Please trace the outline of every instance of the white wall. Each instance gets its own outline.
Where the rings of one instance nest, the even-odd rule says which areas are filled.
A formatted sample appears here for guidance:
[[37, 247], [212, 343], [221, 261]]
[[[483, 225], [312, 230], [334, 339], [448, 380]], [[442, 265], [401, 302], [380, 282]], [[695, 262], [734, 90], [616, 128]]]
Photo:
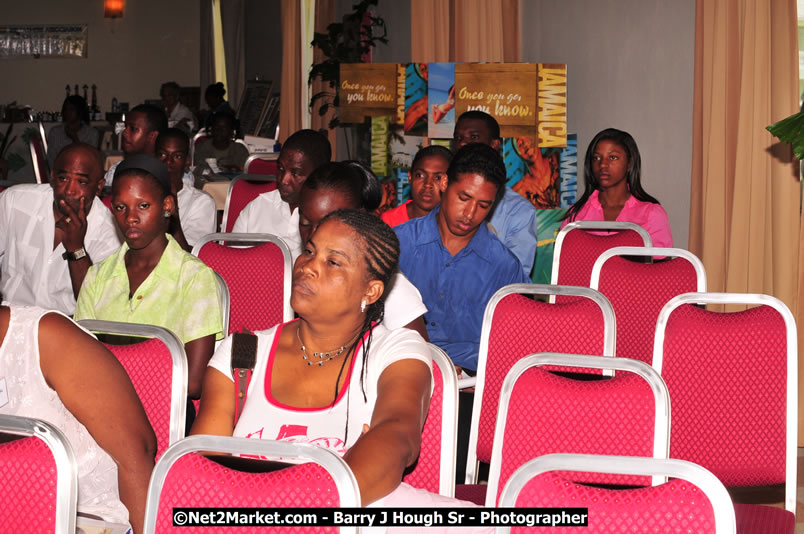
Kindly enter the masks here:
[[582, 173], [582, 157], [591, 138], [602, 129], [613, 126], [633, 134], [641, 152], [643, 184], [646, 191], [657, 198], [668, 212], [676, 246], [686, 248], [688, 243], [691, 169], [695, 6], [693, 0], [521, 0], [522, 61], [568, 64], [568, 119], [570, 131], [578, 134], [579, 158], [579, 173]]
[[184, 86], [199, 86], [200, 3], [196, 0], [128, 0], [125, 4], [125, 13], [122, 19], [103, 19], [103, 0], [17, 0], [2, 2], [2, 18], [0, 24], [88, 24], [88, 57], [83, 59], [0, 59], [0, 102], [5, 104], [12, 101], [33, 106], [35, 110], [59, 111], [65, 95], [65, 85], [98, 85], [98, 103], [102, 112], [110, 111], [112, 97], [135, 106], [147, 99], [159, 98], [160, 84], [172, 80]]

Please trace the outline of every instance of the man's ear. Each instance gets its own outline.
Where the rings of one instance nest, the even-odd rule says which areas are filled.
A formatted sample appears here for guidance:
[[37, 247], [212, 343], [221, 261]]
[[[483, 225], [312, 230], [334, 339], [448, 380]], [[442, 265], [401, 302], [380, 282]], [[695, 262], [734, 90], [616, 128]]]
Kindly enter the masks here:
[[155, 153], [156, 145], [156, 141], [159, 135], [159, 131], [154, 131], [147, 133], [148, 137], [150, 146], [152, 146]]
[[438, 187], [441, 193], [444, 194], [448, 186], [449, 180], [447, 175], [445, 175], [439, 180], [438, 185]]
[[490, 146], [494, 149], [498, 151], [500, 150], [502, 144], [502, 140], [499, 138], [495, 138], [497, 139], [492, 140]]
[[382, 296], [384, 289], [384, 285], [382, 281], [377, 280], [373, 280], [369, 283], [368, 288], [364, 297], [367, 305], [370, 305], [377, 301]]

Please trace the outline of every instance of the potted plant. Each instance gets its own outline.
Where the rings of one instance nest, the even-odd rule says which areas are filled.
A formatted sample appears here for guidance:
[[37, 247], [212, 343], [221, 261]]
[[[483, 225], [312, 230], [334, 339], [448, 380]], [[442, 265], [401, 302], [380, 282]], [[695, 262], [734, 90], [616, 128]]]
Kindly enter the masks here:
[[[324, 61], [312, 65], [308, 79], [308, 85], [317, 79], [326, 83], [326, 88], [312, 95], [310, 105], [312, 111], [324, 116], [339, 105], [338, 92], [340, 63], [361, 63], [366, 61], [372, 49], [380, 43], [387, 44], [387, 30], [385, 20], [370, 13], [371, 8], [377, 6], [379, 0], [362, 0], [352, 6], [352, 11], [343, 16], [342, 21], [329, 24], [326, 33], [315, 32], [311, 45], [318, 48], [325, 57]], [[337, 127], [341, 122], [336, 112], [327, 125], [331, 129]], [[356, 131], [355, 136], [365, 136], [367, 132]], [[347, 135], [347, 153], [349, 143]]]

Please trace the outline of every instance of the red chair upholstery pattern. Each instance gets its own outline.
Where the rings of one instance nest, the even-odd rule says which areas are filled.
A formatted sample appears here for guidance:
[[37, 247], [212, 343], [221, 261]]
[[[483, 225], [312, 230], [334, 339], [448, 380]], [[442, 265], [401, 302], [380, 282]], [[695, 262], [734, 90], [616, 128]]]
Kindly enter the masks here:
[[586, 486], [571, 481], [558, 472], [548, 472], [537, 476], [527, 483], [516, 500], [516, 507], [575, 507], [588, 508], [589, 527], [565, 527], [558, 529], [551, 527], [514, 527], [511, 532], [549, 533], [603, 533], [644, 532], [674, 534], [679, 532], [716, 533], [712, 503], [696, 485], [677, 478], [658, 486], [624, 490], [615, 490]]
[[278, 164], [277, 160], [270, 160], [257, 157], [250, 157], [244, 169], [244, 173], [277, 176], [278, 174]]
[[170, 434], [172, 390], [171, 377], [173, 371], [172, 357], [166, 345], [157, 339], [149, 339], [139, 343], [128, 345], [115, 345], [105, 344], [121, 363], [126, 371], [144, 408], [156, 436], [157, 442], [156, 460], [160, 457], [170, 444]]
[[[249, 507], [273, 508], [300, 507], [334, 508], [339, 506], [338, 490], [331, 477], [324, 468], [314, 463], [306, 463], [267, 473], [247, 473], [236, 471], [220, 465], [196, 453], [189, 453], [178, 459], [171, 467], [163, 484], [159, 500], [155, 531], [161, 533], [192, 534], [196, 532], [213, 532], [215, 528], [173, 527], [173, 507], [222, 507], [226, 508]], [[226, 527], [226, 533], [265, 532], [288, 532], [287, 527], [267, 527]], [[314, 527], [294, 530], [313, 533], [338, 532], [338, 527]]]
[[629, 358], [651, 363], [656, 323], [660, 311], [669, 300], [678, 295], [698, 290], [698, 280], [694, 266], [684, 258], [677, 257], [662, 262], [646, 264], [628, 260], [620, 256], [614, 256], [603, 263], [598, 284], [596, 288], [608, 298], [614, 308], [617, 319], [617, 356]]
[[240, 213], [245, 207], [250, 202], [258, 196], [263, 193], [275, 190], [277, 186], [275, 181], [250, 181], [242, 179], [237, 179], [233, 182], [229, 197], [227, 198], [226, 211], [224, 214], [224, 232], [231, 232]]
[[672, 458], [684, 459], [702, 465], [714, 473], [726, 486], [753, 486], [785, 482], [786, 377], [787, 353], [785, 323], [777, 311], [765, 305], [740, 312], [721, 313], [704, 310], [686, 303], [670, 314], [665, 330], [661, 374], [667, 384], [673, 404], [673, 415], [670, 454]]
[[251, 331], [267, 329], [283, 321], [284, 305], [284, 257], [281, 249], [273, 243], [264, 243], [248, 248], [238, 248], [223, 246], [214, 242], [208, 242], [202, 246], [197, 255], [207, 265], [220, 274], [225, 280], [230, 292], [230, 310], [229, 333], [241, 331], [245, 327]]
[[0, 484], [0, 500], [3, 512], [0, 522], [0, 534], [17, 534], [21, 532], [54, 532], [56, 527], [57, 485], [57, 472], [56, 463], [49, 448], [41, 439], [31, 436], [0, 444], [0, 473], [2, 473], [2, 484]]
[[[598, 381], [584, 381], [558, 376], [542, 368], [532, 366], [516, 379], [509, 403], [501, 451], [501, 466], [497, 497], [513, 472], [532, 458], [551, 453], [577, 453], [653, 457], [654, 451], [655, 409], [654, 397], [649, 385], [641, 376], [619, 370], [616, 376]], [[651, 482], [641, 477], [595, 473], [573, 473], [573, 479], [578, 482], [641, 485], [647, 485]]]
[[441, 407], [443, 392], [443, 384], [440, 370], [434, 364], [433, 369], [434, 386], [426, 422], [422, 431], [420, 454], [413, 470], [403, 477], [403, 481], [414, 487], [426, 490], [435, 493], [439, 493], [439, 489], [441, 461], [442, 414]]
[[512, 294], [503, 298], [495, 308], [489, 336], [488, 353], [484, 370], [484, 381], [477, 442], [477, 459], [482, 462], [490, 462], [500, 391], [505, 377], [513, 365], [525, 355], [541, 352], [552, 352], [603, 355], [604, 341], [604, 320], [600, 307], [594, 302], [585, 298], [577, 298], [571, 302], [551, 304], [530, 299], [521, 295]]
[[[621, 246], [644, 246], [644, 240], [636, 231], [628, 230], [606, 234], [578, 229], [574, 229], [566, 234], [558, 251], [558, 274], [553, 283], [560, 285], [569, 285], [589, 287], [592, 268], [595, 261], [602, 252], [611, 248]], [[556, 301], [561, 301], [564, 297], [558, 297]]]

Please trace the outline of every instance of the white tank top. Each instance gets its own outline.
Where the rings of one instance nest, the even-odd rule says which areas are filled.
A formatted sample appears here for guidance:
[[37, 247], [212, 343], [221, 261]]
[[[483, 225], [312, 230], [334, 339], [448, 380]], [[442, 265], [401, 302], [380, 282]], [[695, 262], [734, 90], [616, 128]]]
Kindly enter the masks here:
[[0, 413], [42, 419], [59, 428], [67, 437], [71, 445], [77, 462], [78, 474], [78, 511], [99, 516], [110, 522], [124, 523], [128, 522], [128, 511], [119, 499], [117, 480], [117, 467], [111, 457], [99, 447], [87, 430], [64, 406], [55, 391], [48, 386], [41, 371], [38, 341], [38, 328], [41, 317], [48, 313], [58, 313], [34, 307], [11, 306], [9, 327], [0, 347], [0, 381], [5, 381], [8, 398], [0, 398]]
[[[282, 327], [295, 328], [293, 321], [261, 332], [256, 332], [258, 339], [257, 358], [254, 372], [248, 388], [246, 404], [232, 435], [239, 437], [313, 443], [343, 455], [361, 435], [364, 424], [370, 424], [377, 394], [377, 384], [379, 377], [386, 367], [402, 359], [416, 359], [424, 362], [431, 368], [432, 364], [428, 346], [417, 332], [406, 329], [389, 330], [381, 324], [374, 327], [362, 387], [360, 377], [363, 371], [362, 345], [355, 351], [359, 358], [353, 358], [346, 384], [333, 405], [324, 408], [302, 409], [281, 404], [271, 396], [271, 373], [273, 357]], [[218, 349], [209, 364], [231, 379], [231, 337], [227, 337]], [[347, 435], [347, 409], [349, 414]]]

